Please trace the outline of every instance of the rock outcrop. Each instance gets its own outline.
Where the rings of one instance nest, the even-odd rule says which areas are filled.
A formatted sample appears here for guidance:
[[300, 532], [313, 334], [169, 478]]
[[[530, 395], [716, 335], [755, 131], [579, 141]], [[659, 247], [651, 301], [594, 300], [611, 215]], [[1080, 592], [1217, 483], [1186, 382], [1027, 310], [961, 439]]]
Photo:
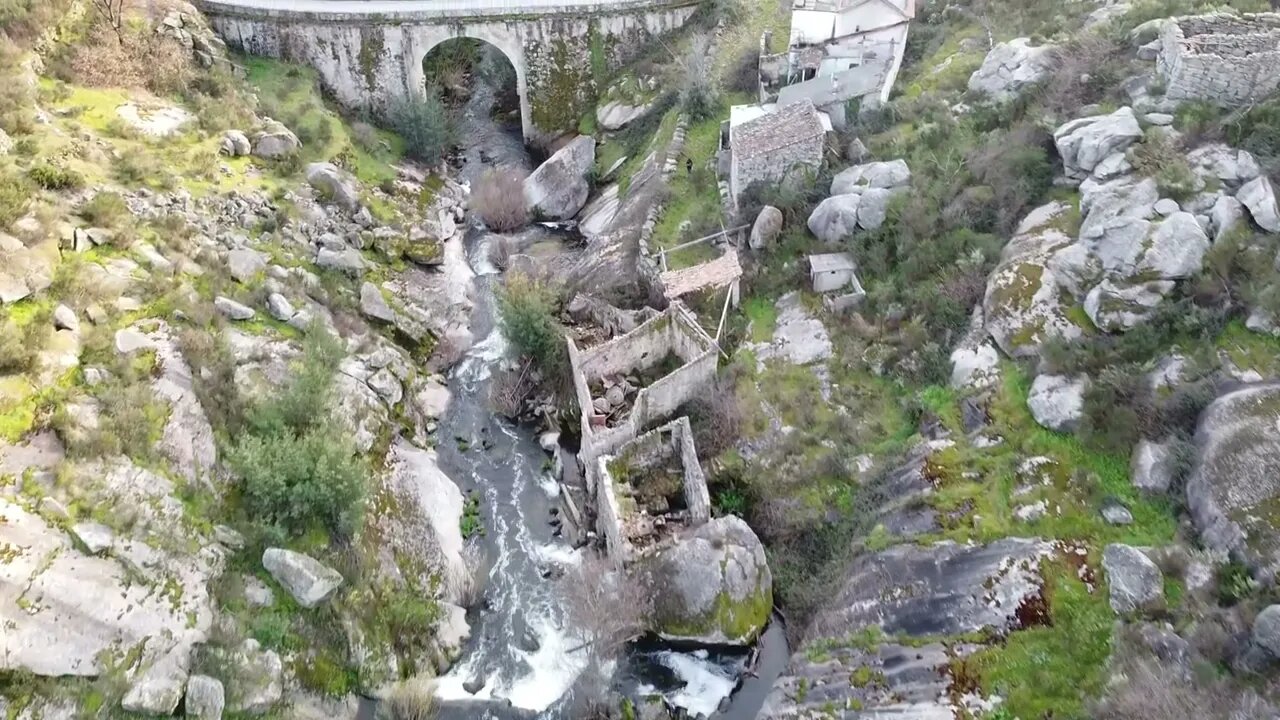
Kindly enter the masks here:
[[710, 644], [744, 644], [752, 641], [768, 622], [773, 607], [772, 578], [762, 544], [747, 524], [734, 515], [715, 519], [690, 531], [675, 544], [652, 561], [651, 580], [653, 588], [662, 588], [655, 596], [655, 630], [664, 637]]
[[1024, 88], [1041, 82], [1055, 66], [1057, 48], [1053, 46], [1032, 46], [1029, 38], [1017, 38], [1007, 42], [999, 43], [988, 53], [979, 69], [970, 76], [968, 84], [969, 91], [984, 94], [996, 101], [1003, 102], [1015, 98]]
[[1084, 406], [1084, 396], [1088, 382], [1085, 376], [1073, 377], [1046, 375], [1039, 375], [1034, 380], [1027, 401], [1028, 407], [1037, 423], [1048, 429], [1060, 432], [1071, 432], [1075, 430], [1083, 414]]
[[1132, 108], [1124, 107], [1110, 114], [1081, 118], [1065, 124], [1055, 131], [1054, 138], [1068, 175], [1083, 180], [1105, 159], [1115, 153], [1122, 152], [1144, 136]]
[[1196, 437], [1199, 454], [1196, 466], [1186, 484], [1187, 503], [1205, 546], [1241, 559], [1260, 577], [1273, 579], [1280, 568], [1280, 524], [1275, 522], [1271, 510], [1280, 500], [1280, 384], [1264, 384], [1244, 387], [1226, 394], [1214, 401], [1201, 415]]

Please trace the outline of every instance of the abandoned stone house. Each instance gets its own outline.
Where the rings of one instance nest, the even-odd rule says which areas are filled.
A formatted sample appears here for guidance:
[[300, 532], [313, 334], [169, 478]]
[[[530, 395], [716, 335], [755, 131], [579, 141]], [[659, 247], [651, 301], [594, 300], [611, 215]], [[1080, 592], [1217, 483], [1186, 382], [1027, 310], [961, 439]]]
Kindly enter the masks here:
[[684, 529], [704, 524], [710, 520], [710, 497], [704, 474], [699, 463], [688, 417], [681, 418], [654, 429], [624, 444], [613, 454], [600, 455], [588, 472], [596, 476], [594, 483], [597, 488], [597, 528], [606, 541], [608, 555], [618, 568], [623, 568], [639, 558], [675, 543]]
[[807, 97], [822, 111], [829, 113], [837, 127], [843, 127], [845, 105], [850, 99], [861, 98], [865, 104], [877, 104], [887, 101], [903, 60], [908, 30], [916, 14], [916, 0], [796, 0], [793, 7], [788, 51], [777, 55], [762, 54], [760, 65], [760, 102], [785, 105]]
[[[579, 457], [584, 467], [590, 468], [598, 456], [613, 452], [646, 430], [671, 417], [677, 409], [710, 387], [716, 373], [718, 349], [715, 342], [683, 303], [676, 300], [664, 311], [625, 334], [590, 348], [580, 349], [571, 338], [566, 339], [575, 393], [580, 407], [581, 441]], [[593, 474], [588, 472], [589, 486]]]
[[1166, 23], [1162, 32], [1157, 68], [1166, 85], [1166, 97], [1176, 100], [1200, 100], [1226, 107], [1241, 106], [1258, 100], [1276, 91], [1280, 84], [1280, 14], [1272, 13], [1236, 15], [1221, 13], [1173, 19]]
[[721, 134], [729, 157], [729, 190], [736, 205], [746, 190], [756, 182], [777, 183], [797, 171], [815, 172], [822, 163], [825, 134], [829, 128], [811, 100], [806, 98], [785, 106], [759, 108], [758, 112], [739, 112], [736, 120], [731, 114], [726, 133]]

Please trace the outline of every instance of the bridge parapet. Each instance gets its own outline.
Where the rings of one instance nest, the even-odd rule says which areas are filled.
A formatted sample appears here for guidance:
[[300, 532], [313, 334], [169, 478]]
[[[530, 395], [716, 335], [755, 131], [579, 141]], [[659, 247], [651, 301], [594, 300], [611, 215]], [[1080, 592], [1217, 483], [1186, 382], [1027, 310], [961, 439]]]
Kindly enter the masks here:
[[698, 0], [198, 0], [198, 4], [227, 45], [251, 54], [284, 59], [315, 67], [329, 93], [344, 106], [381, 113], [398, 99], [422, 95], [427, 84], [422, 62], [433, 46], [457, 37], [475, 38], [499, 48], [515, 67], [525, 141], [542, 144], [576, 129], [583, 114], [593, 111], [595, 99], [609, 73], [629, 61], [654, 37], [680, 28], [696, 10]]

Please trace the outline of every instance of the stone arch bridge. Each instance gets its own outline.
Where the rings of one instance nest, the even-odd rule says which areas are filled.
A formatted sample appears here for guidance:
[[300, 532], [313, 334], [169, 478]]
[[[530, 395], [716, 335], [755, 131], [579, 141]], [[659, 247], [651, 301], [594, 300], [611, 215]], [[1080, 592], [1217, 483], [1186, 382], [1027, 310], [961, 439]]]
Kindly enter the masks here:
[[253, 54], [284, 59], [316, 67], [328, 92], [343, 106], [379, 113], [397, 99], [426, 92], [423, 61], [430, 50], [450, 38], [475, 38], [499, 48], [515, 68], [525, 141], [540, 144], [577, 128], [581, 116], [592, 107], [601, 83], [610, 71], [632, 59], [651, 38], [682, 26], [696, 9], [697, 0], [197, 0], [213, 27], [231, 47]]

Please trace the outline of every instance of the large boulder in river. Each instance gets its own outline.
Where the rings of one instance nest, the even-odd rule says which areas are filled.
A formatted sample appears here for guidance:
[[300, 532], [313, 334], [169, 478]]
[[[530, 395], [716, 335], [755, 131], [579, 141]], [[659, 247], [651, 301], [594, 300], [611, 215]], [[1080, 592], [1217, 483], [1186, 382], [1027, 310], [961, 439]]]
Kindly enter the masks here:
[[525, 199], [532, 212], [545, 219], [563, 220], [573, 218], [585, 206], [590, 190], [588, 175], [595, 164], [595, 139], [588, 136], [578, 136], [554, 154], [523, 182]]
[[1079, 179], [1086, 177], [1101, 161], [1115, 153], [1124, 151], [1135, 142], [1143, 137], [1143, 132], [1132, 109], [1124, 107], [1110, 114], [1080, 118], [1060, 126], [1054, 133], [1054, 139], [1068, 176]]
[[1187, 501], [1204, 545], [1211, 550], [1230, 553], [1247, 564], [1256, 575], [1266, 579], [1274, 578], [1280, 567], [1280, 526], [1275, 509], [1280, 506], [1280, 384], [1271, 383], [1244, 387], [1219, 397], [1202, 413], [1196, 437], [1199, 453], [1198, 462], [1186, 485]]
[[709, 644], [744, 644], [753, 641], [768, 622], [773, 607], [772, 580], [763, 546], [749, 526], [736, 516], [726, 516], [697, 527], [653, 560], [651, 577], [655, 594], [655, 629], [663, 637]]
[[987, 55], [979, 69], [970, 76], [968, 86], [970, 91], [984, 94], [997, 101], [1011, 100], [1024, 88], [1039, 82], [1045, 78], [1054, 66], [1056, 48], [1052, 46], [1032, 46], [1029, 38], [1017, 38], [996, 45]]

